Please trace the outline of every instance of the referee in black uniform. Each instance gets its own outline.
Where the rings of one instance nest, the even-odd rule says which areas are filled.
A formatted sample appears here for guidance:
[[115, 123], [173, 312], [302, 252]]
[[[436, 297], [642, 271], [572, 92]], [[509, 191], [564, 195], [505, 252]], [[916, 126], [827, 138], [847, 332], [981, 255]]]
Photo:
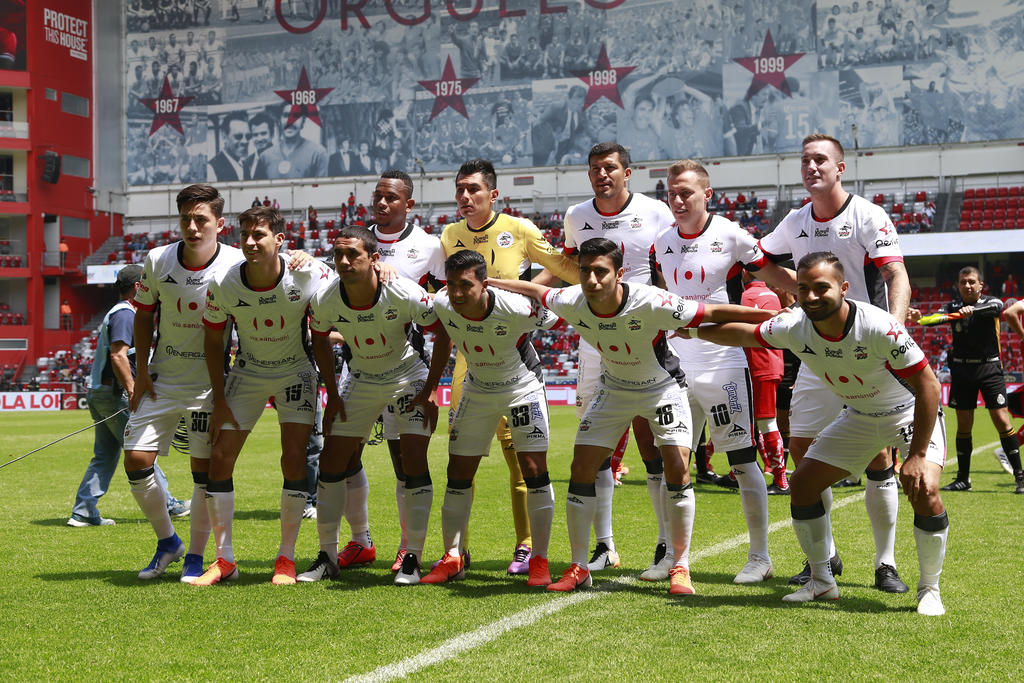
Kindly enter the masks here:
[[1003, 305], [999, 298], [981, 293], [984, 284], [977, 268], [968, 265], [958, 272], [958, 288], [961, 300], [944, 305], [944, 313], [959, 313], [964, 317], [952, 321], [953, 348], [949, 358], [951, 377], [950, 407], [956, 410], [957, 422], [956, 449], [958, 461], [958, 473], [956, 479], [941, 490], [948, 491], [966, 491], [971, 489], [970, 476], [970, 464], [973, 445], [972, 432], [979, 389], [998, 434], [1007, 459], [1012, 468], [1016, 483], [1016, 493], [1024, 495], [1024, 474], [1022, 470], [1018, 442], [1010, 422], [1002, 364], [1000, 359], [999, 336], [1000, 315]]

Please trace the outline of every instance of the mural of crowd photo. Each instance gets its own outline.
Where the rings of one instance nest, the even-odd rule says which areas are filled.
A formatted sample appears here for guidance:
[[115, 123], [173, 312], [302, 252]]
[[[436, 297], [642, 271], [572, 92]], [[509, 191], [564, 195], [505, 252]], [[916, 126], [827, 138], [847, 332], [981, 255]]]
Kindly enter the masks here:
[[827, 131], [852, 148], [956, 142], [1024, 137], [1024, 8], [1019, 2], [971, 4], [965, 0], [783, 0], [777, 3], [646, 0], [612, 2], [511, 0], [449, 10], [446, 3], [371, 0], [355, 10], [337, 0], [133, 0], [127, 4], [126, 106], [129, 116], [128, 175], [132, 184], [360, 175], [395, 167], [426, 171], [449, 169], [478, 152], [505, 167], [585, 163], [586, 150], [599, 140], [616, 139], [629, 147], [636, 161], [794, 152], [807, 132]]

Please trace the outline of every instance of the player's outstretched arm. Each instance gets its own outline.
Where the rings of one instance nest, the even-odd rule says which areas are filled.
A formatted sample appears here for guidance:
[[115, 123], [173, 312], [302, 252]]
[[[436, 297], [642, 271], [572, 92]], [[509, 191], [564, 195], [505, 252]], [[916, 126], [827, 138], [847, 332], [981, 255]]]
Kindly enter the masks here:
[[1016, 334], [1024, 339], [1024, 326], [1021, 321], [1021, 315], [1024, 314], [1024, 300], [1019, 300], [1005, 309], [1001, 315], [1002, 320], [1006, 322], [1010, 329]]
[[423, 388], [411, 401], [410, 411], [417, 405], [424, 406], [424, 417], [430, 424], [424, 426], [429, 426], [432, 431], [437, 421], [437, 404], [435, 398], [435, 392], [450, 358], [453, 344], [442, 324], [435, 331], [435, 336], [428, 375]]
[[527, 296], [541, 303], [543, 302], [543, 296], [550, 288], [544, 285], [529, 281], [515, 280], [508, 280], [493, 278], [488, 278], [488, 284], [502, 289]]
[[212, 389], [213, 409], [211, 416], [210, 433], [211, 444], [215, 444], [223, 424], [229, 421], [238, 431], [240, 427], [227, 404], [224, 387], [223, 357], [224, 351], [223, 330], [208, 326], [204, 326], [204, 349], [206, 366]]
[[151, 349], [154, 330], [154, 312], [141, 309], [136, 312], [133, 325], [133, 334], [136, 345], [136, 377], [133, 391], [131, 392], [129, 405], [132, 412], [136, 411], [143, 397], [147, 395], [151, 398], [156, 398], [152, 380], [148, 368], [149, 357]]
[[757, 271], [752, 271], [755, 276], [773, 287], [795, 294], [797, 291], [797, 284], [794, 271], [780, 266], [773, 262], [769, 259], [765, 259], [765, 263]]
[[323, 415], [322, 430], [324, 437], [329, 436], [335, 415], [339, 415], [344, 422], [344, 407], [339, 395], [335, 366], [335, 360], [331, 335], [313, 333], [312, 338], [312, 348], [314, 357], [321, 379], [324, 383], [327, 399]]
[[925, 458], [939, 410], [940, 385], [929, 365], [925, 365], [921, 370], [903, 379], [914, 389], [915, 399], [913, 433], [906, 457], [901, 468], [901, 482], [911, 503], [921, 502], [938, 493], [929, 489], [927, 478], [928, 474], [928, 464]]
[[757, 324], [741, 322], [731, 322], [722, 324], [705, 325], [695, 328], [678, 328], [675, 332], [685, 339], [697, 338], [725, 346], [749, 347], [758, 348], [762, 347], [755, 334]]
[[775, 310], [762, 309], [732, 304], [705, 304], [704, 309], [704, 316], [703, 321], [714, 323], [740, 322], [745, 323], [760, 323], [773, 317], [779, 312]]

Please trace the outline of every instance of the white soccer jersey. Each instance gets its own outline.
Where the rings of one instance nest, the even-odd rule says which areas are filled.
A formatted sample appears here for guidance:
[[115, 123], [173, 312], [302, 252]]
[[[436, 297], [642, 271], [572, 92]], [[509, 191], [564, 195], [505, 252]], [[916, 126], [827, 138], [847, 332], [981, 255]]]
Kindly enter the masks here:
[[566, 212], [564, 221], [565, 233], [564, 243], [567, 253], [574, 253], [585, 240], [597, 237], [604, 237], [618, 244], [623, 253], [624, 281], [649, 284], [653, 282], [650, 267], [650, 248], [659, 232], [674, 223], [674, 217], [666, 204], [639, 193], [631, 193], [624, 206], [616, 214], [603, 214], [597, 210], [593, 199], [572, 206]]
[[483, 318], [479, 320], [466, 318], [455, 311], [444, 289], [434, 296], [435, 313], [468, 365], [468, 377], [474, 386], [484, 391], [501, 391], [516, 386], [532, 376], [542, 381], [541, 365], [529, 334], [538, 329], [550, 329], [560, 321], [552, 311], [521, 295], [489, 287], [489, 306]]
[[844, 265], [846, 279], [850, 284], [848, 298], [868, 302], [887, 310], [885, 288], [879, 270], [886, 263], [903, 260], [896, 230], [884, 209], [859, 196], [851, 194], [837, 216], [829, 220], [820, 220], [813, 215], [811, 203], [789, 213], [772, 232], [764, 236], [758, 243], [759, 253], [754, 265], [763, 264], [763, 259], [784, 260], [791, 255], [795, 262], [808, 253], [820, 251], [832, 251]]
[[424, 288], [431, 276], [440, 283], [446, 280], [444, 266], [445, 258], [440, 239], [408, 223], [405, 229], [397, 235], [385, 235], [378, 232], [375, 224], [368, 227], [378, 240], [378, 251], [381, 261], [392, 265], [401, 276], [413, 280]]
[[[702, 231], [696, 236], [683, 236], [674, 224], [660, 232], [650, 252], [653, 267], [663, 274], [668, 290], [684, 299], [706, 303], [723, 304], [738, 303], [742, 292], [741, 272], [743, 263], [748, 263], [756, 259], [756, 240], [736, 223], [720, 216], [710, 216]], [[703, 340], [672, 337], [670, 342], [678, 355], [685, 371], [691, 373], [718, 367], [744, 368], [747, 364], [742, 348], [722, 346]]]
[[246, 276], [247, 264], [243, 262], [219, 276], [209, 285], [203, 324], [214, 329], [225, 329], [229, 316], [234, 319], [239, 344], [235, 359], [234, 370], [248, 375], [267, 371], [282, 374], [305, 367], [311, 361], [306, 324], [307, 308], [314, 294], [323, 286], [336, 277], [332, 270], [322, 262], [314, 261], [298, 270], [292, 271], [287, 268], [291, 257], [280, 255], [281, 273], [276, 283], [267, 289], [256, 289], [249, 284]]
[[851, 409], [867, 415], [884, 415], [913, 404], [914, 397], [908, 386], [898, 380], [914, 374], [929, 364], [927, 359], [902, 324], [885, 311], [872, 305], [848, 300], [851, 309], [842, 337], [835, 339], [826, 338], [819, 333], [802, 310], [788, 311], [760, 324], [755, 333], [759, 341], [768, 348], [790, 349]]
[[333, 327], [343, 335], [352, 357], [349, 362], [350, 370], [383, 382], [407, 370], [409, 365], [415, 362], [427, 363], [422, 348], [415, 348], [409, 338], [410, 322], [429, 328], [437, 322], [431, 298], [422, 287], [409, 279], [400, 278], [388, 284], [380, 282], [374, 303], [365, 309], [350, 306], [343, 284], [339, 278], [317, 293], [310, 305], [311, 328], [314, 334], [327, 335]]
[[[151, 249], [145, 258], [143, 277], [134, 301], [138, 309], [157, 312], [157, 338], [149, 365], [150, 374], [159, 375], [183, 390], [193, 387], [200, 391], [208, 391], [210, 386], [205, 362], [203, 318], [208, 285], [217, 277], [242, 260], [242, 251], [220, 243], [214, 257], [200, 268], [192, 269], [183, 265], [184, 241]], [[139, 340], [139, 347], [145, 348], [145, 341]], [[225, 347], [229, 337], [225, 331]]]
[[579, 285], [546, 291], [543, 297], [544, 305], [566, 320], [585, 340], [596, 348], [601, 356], [602, 381], [611, 387], [630, 389], [638, 388], [653, 389], [674, 382], [685, 387], [684, 377], [678, 358], [667, 342], [666, 330], [698, 326], [703, 318], [704, 308], [702, 303], [684, 300], [659, 288], [639, 283], [623, 283], [624, 293], [623, 303], [619, 310], [607, 316], [598, 315], [591, 310]]

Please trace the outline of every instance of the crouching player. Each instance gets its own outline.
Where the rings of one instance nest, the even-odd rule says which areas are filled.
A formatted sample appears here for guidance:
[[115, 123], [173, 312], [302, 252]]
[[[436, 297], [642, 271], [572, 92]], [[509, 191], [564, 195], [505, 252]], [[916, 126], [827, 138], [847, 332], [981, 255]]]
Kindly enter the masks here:
[[914, 530], [920, 569], [917, 596], [920, 615], [944, 615], [938, 584], [945, 554], [948, 520], [938, 488], [946, 447], [944, 424], [939, 407], [939, 385], [926, 358], [899, 321], [878, 307], [847, 299], [843, 265], [832, 252], [811, 252], [800, 259], [797, 268], [799, 311], [787, 312], [757, 326], [731, 324], [683, 332], [720, 344], [790, 349], [801, 354], [803, 360], [847, 406], [818, 436], [796, 468], [791, 483], [791, 507], [794, 530], [811, 567], [811, 581], [782, 600], [794, 602], [839, 598], [829, 561], [828, 521], [820, 493], [847, 474], [861, 471], [880, 449], [896, 443], [907, 453], [899, 477], [915, 513]]
[[665, 332], [684, 326], [696, 326], [704, 320], [759, 322], [771, 317], [769, 312], [724, 304], [704, 304], [687, 300], [653, 286], [623, 281], [622, 253], [615, 243], [601, 237], [584, 241], [578, 249], [581, 285], [555, 290], [532, 283], [516, 281], [492, 281], [493, 285], [532, 296], [567, 321], [601, 354], [601, 377], [597, 392], [588, 405], [577, 432], [566, 507], [572, 562], [559, 581], [547, 586], [551, 591], [569, 591], [591, 585], [587, 554], [590, 531], [597, 505], [595, 480], [599, 467], [610, 454], [635, 415], [647, 419], [664, 460], [665, 487], [662, 492], [674, 555], [670, 576], [670, 594], [694, 594], [689, 572], [689, 549], [695, 506], [688, 469], [691, 429], [686, 383], [677, 356], [668, 343]]
[[524, 296], [488, 287], [487, 264], [481, 253], [463, 249], [449, 256], [445, 263], [447, 287], [434, 296], [435, 313], [450, 337], [450, 342], [435, 341], [428, 383], [413, 402], [426, 407], [448, 362], [453, 341], [467, 362], [467, 380], [450, 426], [448, 480], [442, 512], [442, 532], [446, 554], [420, 582], [439, 583], [464, 577], [462, 535], [468, 522], [473, 499], [472, 481], [483, 457], [487, 455], [496, 427], [506, 415], [527, 490], [526, 502], [533, 542], [527, 586], [546, 586], [551, 583], [547, 555], [553, 517], [554, 497], [546, 461], [549, 431], [548, 414], [540, 361], [531, 341], [531, 332], [556, 326], [559, 317]]
[[[325, 444], [321, 454], [317, 501], [317, 523], [320, 551], [313, 565], [297, 578], [304, 582], [337, 577], [339, 532], [347, 494], [347, 477], [360, 471], [359, 451], [381, 412], [392, 405], [397, 418], [404, 474], [408, 547], [394, 582], [399, 586], [420, 583], [419, 563], [426, 535], [433, 494], [427, 459], [428, 440], [436, 422], [436, 409], [428, 414], [425, 406], [412, 406], [413, 397], [421, 390], [427, 377], [427, 362], [422, 346], [416, 349], [410, 340], [412, 323], [438, 331], [438, 343], [448, 344], [447, 337], [437, 322], [429, 295], [415, 282], [400, 277], [386, 284], [377, 271], [378, 247], [376, 236], [364, 227], [352, 226], [342, 229], [334, 244], [334, 258], [338, 279], [321, 290], [310, 305], [314, 355], [328, 394], [323, 421]], [[328, 336], [332, 327], [342, 334], [350, 352], [349, 371], [339, 393], [333, 350]]]

